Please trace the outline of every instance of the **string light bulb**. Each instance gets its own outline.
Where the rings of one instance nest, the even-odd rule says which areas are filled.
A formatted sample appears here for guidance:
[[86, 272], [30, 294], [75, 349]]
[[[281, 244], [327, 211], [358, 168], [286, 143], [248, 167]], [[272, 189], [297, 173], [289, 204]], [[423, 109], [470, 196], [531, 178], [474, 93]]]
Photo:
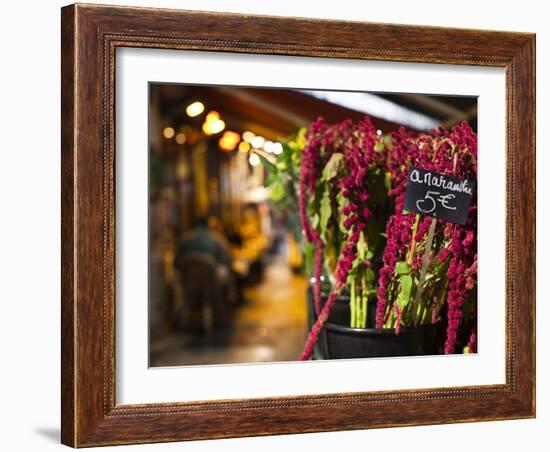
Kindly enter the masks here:
[[163, 131], [163, 134], [166, 139], [170, 139], [174, 137], [175, 133], [175, 130], [171, 127], [165, 127]]
[[195, 101], [187, 106], [186, 109], [186, 114], [190, 117], [195, 117], [199, 115], [204, 111], [205, 107], [203, 103], [199, 101]]
[[220, 119], [219, 113], [215, 111], [212, 111], [207, 114], [204, 122], [202, 126], [203, 132], [207, 135], [211, 135], [216, 134], [222, 131], [225, 127], [225, 122]]
[[225, 131], [223, 135], [218, 142], [219, 146], [222, 151], [230, 152], [234, 150], [237, 146], [241, 138], [239, 134], [235, 132], [231, 131]]
[[252, 148], [253, 147], [257, 149], [261, 149], [263, 146], [265, 142], [265, 140], [263, 137], [259, 136], [255, 136], [251, 141]]
[[260, 165], [261, 161], [258, 155], [254, 153], [251, 153], [249, 157], [249, 161], [250, 165], [254, 167]]
[[251, 148], [251, 147], [249, 143], [245, 141], [241, 141], [238, 146], [239, 152], [243, 153], [247, 153]]
[[273, 153], [276, 155], [280, 155], [283, 151], [283, 147], [281, 143], [277, 142], [273, 144]]
[[255, 136], [255, 135], [253, 132], [249, 131], [245, 131], [244, 133], [243, 131], [242, 137], [245, 142], [250, 143]]
[[176, 134], [175, 139], [176, 143], [182, 145], [187, 141], [187, 138], [185, 134], [186, 133], [180, 132]]
[[274, 151], [274, 143], [271, 141], [266, 141], [263, 146], [264, 151], [268, 153], [273, 153]]

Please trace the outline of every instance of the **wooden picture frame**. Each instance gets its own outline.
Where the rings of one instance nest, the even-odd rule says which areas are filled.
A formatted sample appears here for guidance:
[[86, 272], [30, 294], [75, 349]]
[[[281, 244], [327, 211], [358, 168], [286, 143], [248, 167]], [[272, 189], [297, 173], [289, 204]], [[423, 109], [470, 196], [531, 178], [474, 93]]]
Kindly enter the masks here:
[[[359, 429], [382, 427], [525, 418], [535, 417], [535, 34], [335, 21], [87, 5], [76, 4], [62, 8], [62, 391], [62, 443], [76, 447]], [[115, 50], [119, 47], [138, 47], [374, 60], [502, 67], [506, 70], [506, 383], [499, 385], [316, 395], [310, 396], [133, 405], [115, 404], [115, 104]]]

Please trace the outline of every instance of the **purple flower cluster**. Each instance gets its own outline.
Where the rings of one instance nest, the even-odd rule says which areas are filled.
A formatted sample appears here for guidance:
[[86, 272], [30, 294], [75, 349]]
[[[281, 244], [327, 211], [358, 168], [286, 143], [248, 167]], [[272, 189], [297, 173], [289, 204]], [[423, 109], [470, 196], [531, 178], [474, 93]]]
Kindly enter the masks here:
[[[450, 245], [439, 253], [438, 259], [443, 262], [450, 258], [447, 275], [449, 283], [449, 290], [447, 298], [447, 335], [444, 348], [446, 354], [451, 354], [455, 352], [459, 330], [463, 319], [462, 307], [470, 292], [474, 288], [477, 271], [477, 205], [475, 201], [470, 208], [469, 220], [465, 226], [457, 225], [447, 226], [451, 230], [446, 232], [450, 237]], [[442, 140], [438, 150], [438, 155], [451, 152], [453, 156], [451, 165], [447, 164], [440, 170], [452, 175], [464, 178], [477, 179], [477, 137], [467, 123], [463, 123], [452, 128], [450, 132], [440, 129], [436, 133]], [[469, 349], [476, 349], [477, 334], [474, 328], [468, 345]]]
[[449, 282], [449, 291], [447, 299], [448, 309], [448, 315], [447, 336], [445, 344], [445, 353], [450, 354], [454, 353], [456, 347], [458, 334], [463, 317], [462, 306], [474, 286], [475, 280], [475, 273], [477, 270], [477, 262], [476, 245], [473, 230], [464, 228], [458, 225], [455, 225], [451, 238], [449, 250], [451, 256], [447, 275]]
[[[406, 169], [420, 154], [419, 146], [412, 133], [402, 128], [392, 134], [392, 147], [386, 163], [391, 179], [391, 189], [389, 193], [395, 200], [394, 214], [390, 216], [386, 225], [386, 235], [387, 241], [383, 256], [383, 263], [378, 276], [376, 319], [376, 328], [383, 328], [386, 318], [392, 306], [388, 310], [388, 295], [389, 285], [393, 280], [396, 263], [404, 259], [406, 253], [412, 237], [412, 228], [414, 221], [414, 215], [403, 212], [404, 200], [407, 177]], [[396, 309], [396, 313], [400, 316], [401, 312]]]
[[299, 209], [302, 226], [307, 242], [314, 242], [314, 232], [309, 223], [307, 212], [307, 202], [308, 196], [315, 192], [315, 188], [316, 180], [319, 174], [319, 158], [321, 154], [321, 137], [323, 136], [326, 126], [322, 118], [318, 118], [311, 126], [306, 145], [303, 149], [300, 168], [299, 191]]
[[[335, 189], [340, 191], [347, 203], [340, 213], [344, 216], [343, 223], [345, 229], [343, 246], [336, 266], [334, 287], [321, 312], [317, 311], [318, 317], [308, 337], [301, 359], [305, 360], [309, 359], [322, 328], [338, 295], [340, 290], [346, 283], [350, 271], [356, 262], [358, 255], [357, 245], [361, 237], [361, 233], [365, 231], [368, 219], [372, 213], [365, 205], [369, 198], [366, 176], [369, 169], [375, 164], [379, 164], [374, 149], [376, 138], [376, 131], [369, 118], [365, 118], [362, 122], [354, 126], [350, 120], [332, 127], [324, 126], [325, 138], [322, 142], [324, 150], [331, 146], [334, 152], [341, 152], [344, 156], [346, 171], [339, 181], [335, 182]], [[371, 268], [371, 263], [366, 259], [361, 264]]]
[[[342, 209], [342, 213], [345, 217], [343, 224], [347, 232], [345, 239], [345, 245], [342, 250], [342, 256], [337, 264], [336, 277], [339, 284], [344, 284], [357, 256], [357, 245], [361, 233], [366, 230], [367, 222], [371, 214], [370, 210], [365, 206], [369, 198], [366, 176], [369, 170], [376, 161], [374, 148], [376, 137], [376, 131], [369, 118], [365, 118], [357, 127], [348, 143], [344, 155], [348, 170], [347, 176], [342, 178], [340, 182], [341, 193], [347, 202], [346, 206]], [[370, 267], [371, 263], [365, 260], [364, 264]]]
[[[383, 257], [383, 265], [379, 273], [377, 295], [378, 299], [376, 313], [376, 328], [382, 328], [385, 322], [386, 310], [388, 303], [388, 291], [390, 283], [393, 280], [396, 263], [403, 259], [412, 234], [412, 224], [414, 221], [414, 216], [400, 212], [392, 215], [388, 221], [386, 228], [387, 241]], [[404, 194], [401, 194], [396, 201], [396, 205], [401, 205], [401, 212], [403, 203]], [[396, 206], [396, 213], [398, 208]]]
[[[328, 125], [320, 118], [312, 124], [307, 135], [307, 143], [302, 153], [299, 187], [299, 209], [306, 240], [315, 245], [314, 268], [314, 297], [317, 319], [308, 337], [301, 359], [309, 359], [322, 328], [342, 288], [350, 284], [350, 271], [358, 266], [373, 267], [367, 258], [359, 259], [358, 242], [367, 235], [367, 223], [372, 214], [367, 205], [369, 201], [368, 173], [373, 169], [381, 169], [389, 175], [391, 186], [389, 194], [394, 203], [394, 209], [386, 224], [386, 243], [377, 280], [376, 328], [383, 328], [390, 314], [395, 311], [396, 333], [400, 328], [404, 309], [395, 302], [396, 264], [406, 260], [411, 264], [411, 272], [418, 273], [422, 265], [424, 252], [416, 252], [416, 244], [424, 244], [433, 219], [403, 211], [408, 168], [413, 165], [424, 169], [468, 179], [477, 179], [477, 137], [466, 122], [454, 127], [449, 132], [441, 128], [430, 134], [415, 134], [402, 128], [391, 134], [391, 143], [381, 152], [375, 150], [380, 139], [368, 117], [354, 126], [350, 120], [332, 126]], [[432, 291], [429, 295], [431, 310], [426, 311], [428, 321], [436, 322], [440, 311], [434, 307], [447, 300], [447, 337], [445, 343], [445, 353], [454, 353], [462, 322], [464, 302], [475, 287], [477, 271], [477, 206], [474, 198], [467, 225], [462, 226], [437, 220], [435, 234], [437, 245], [429, 256], [428, 264], [446, 271], [448, 290], [446, 297]], [[320, 233], [308, 220], [308, 200], [314, 198], [323, 169], [335, 151], [342, 153], [344, 164], [337, 177], [328, 182], [334, 214], [344, 228], [341, 232], [342, 244], [336, 265], [334, 287], [322, 309], [320, 280], [326, 246]], [[477, 348], [477, 332], [473, 327], [467, 348], [471, 351]], [[334, 213], [337, 192], [342, 199], [342, 207]]]
[[314, 258], [314, 285], [313, 289], [314, 305], [316, 314], [319, 314], [321, 307], [321, 281], [324, 247], [324, 243], [321, 239], [317, 231], [309, 223], [307, 212], [307, 200], [315, 191], [316, 180], [322, 169], [321, 152], [328, 139], [327, 126], [322, 118], [318, 118], [312, 125], [309, 132], [307, 143], [302, 152], [302, 158], [300, 170], [299, 191], [299, 208], [303, 231], [307, 242], [314, 243], [315, 247]]
[[[402, 129], [392, 134], [392, 149], [388, 156], [387, 169], [391, 176], [392, 188], [389, 195], [395, 198], [395, 209], [386, 226], [387, 243], [383, 257], [383, 264], [378, 276], [376, 327], [383, 327], [393, 307], [396, 311], [398, 328], [401, 313], [389, 295], [389, 289], [395, 278], [395, 264], [409, 257], [413, 271], [419, 271], [424, 256], [419, 253], [414, 254], [414, 244], [421, 242], [426, 235], [433, 220], [429, 217], [419, 218], [414, 237], [412, 231], [416, 214], [403, 212], [404, 193], [406, 186], [408, 168], [413, 165], [424, 169], [465, 178], [475, 179], [477, 175], [477, 137], [465, 121], [448, 132], [441, 128], [430, 134], [421, 134], [417, 136]], [[442, 236], [450, 244], [439, 251], [437, 257], [438, 262], [443, 263], [450, 259], [448, 272], [449, 290], [447, 297], [448, 326], [445, 353], [453, 353], [456, 346], [457, 335], [462, 321], [462, 304], [474, 286], [477, 267], [476, 222], [476, 206], [474, 201], [469, 217], [469, 223], [465, 226], [448, 224], [438, 221], [436, 227], [436, 235]], [[436, 311], [432, 310], [432, 321], [436, 321]], [[430, 255], [430, 264], [434, 261]]]

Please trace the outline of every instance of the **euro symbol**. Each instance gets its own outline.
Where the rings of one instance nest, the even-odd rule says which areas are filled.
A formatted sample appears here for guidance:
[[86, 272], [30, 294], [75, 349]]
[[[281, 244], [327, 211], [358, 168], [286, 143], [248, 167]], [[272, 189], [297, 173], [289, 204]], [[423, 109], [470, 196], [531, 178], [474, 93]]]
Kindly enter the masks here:
[[447, 203], [451, 200], [455, 198], [455, 195], [453, 194], [448, 194], [446, 195], [441, 195], [438, 200], [443, 207], [449, 210], [456, 210], [456, 207], [450, 206]]

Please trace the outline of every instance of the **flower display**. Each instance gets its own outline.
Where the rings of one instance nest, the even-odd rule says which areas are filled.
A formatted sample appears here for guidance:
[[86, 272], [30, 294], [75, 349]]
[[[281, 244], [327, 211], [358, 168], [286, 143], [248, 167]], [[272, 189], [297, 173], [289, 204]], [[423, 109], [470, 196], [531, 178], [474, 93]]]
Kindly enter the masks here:
[[[463, 179], [477, 180], [477, 137], [466, 122], [447, 130], [440, 128], [429, 133], [415, 133], [402, 128], [386, 136], [376, 130], [369, 118], [354, 124], [351, 120], [330, 126], [320, 117], [310, 127], [284, 143], [284, 150], [275, 163], [265, 162], [272, 173], [268, 182], [271, 187], [285, 185], [285, 193], [296, 191], [297, 209], [301, 222], [305, 248], [313, 283], [313, 302], [316, 318], [305, 345], [301, 360], [310, 359], [315, 345], [339, 295], [345, 292], [349, 297], [350, 328], [391, 328], [398, 335], [404, 326], [410, 328], [439, 323], [446, 331], [443, 351], [448, 354], [462, 351], [460, 345], [472, 354], [477, 349], [476, 315], [477, 287], [477, 202], [474, 194], [465, 225], [449, 222], [405, 210], [404, 205], [409, 169], [413, 167]], [[368, 318], [368, 304], [376, 305], [374, 318]], [[322, 287], [326, 291], [324, 305]]]

